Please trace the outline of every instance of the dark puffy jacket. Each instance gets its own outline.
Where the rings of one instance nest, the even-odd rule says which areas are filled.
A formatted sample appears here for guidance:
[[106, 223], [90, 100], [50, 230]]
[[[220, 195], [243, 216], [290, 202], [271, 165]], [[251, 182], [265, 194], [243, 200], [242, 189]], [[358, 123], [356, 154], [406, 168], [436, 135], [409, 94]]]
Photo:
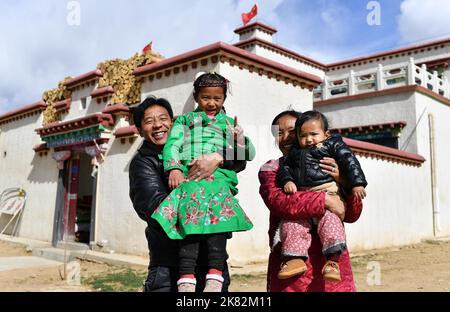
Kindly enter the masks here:
[[284, 186], [286, 182], [291, 181], [295, 183], [299, 187], [311, 187], [334, 181], [330, 175], [322, 171], [319, 165], [322, 158], [327, 157], [335, 159], [339, 167], [340, 172], [346, 177], [350, 187], [363, 186], [367, 186], [365, 176], [359, 162], [349, 147], [345, 144], [340, 135], [333, 134], [323, 142], [320, 147], [305, 148], [301, 149], [297, 146], [292, 147], [291, 150], [278, 175], [279, 185]]

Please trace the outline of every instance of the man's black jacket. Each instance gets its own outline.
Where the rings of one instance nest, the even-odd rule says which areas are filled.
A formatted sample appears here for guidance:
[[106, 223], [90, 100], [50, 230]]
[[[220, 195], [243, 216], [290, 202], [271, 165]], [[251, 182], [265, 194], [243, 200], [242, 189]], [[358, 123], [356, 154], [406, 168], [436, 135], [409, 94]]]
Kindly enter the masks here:
[[365, 176], [359, 162], [351, 150], [345, 143], [340, 135], [333, 134], [323, 142], [319, 147], [305, 148], [300, 149], [298, 145], [292, 147], [290, 152], [278, 174], [278, 182], [282, 187], [289, 181], [294, 182], [299, 187], [311, 187], [334, 181], [330, 175], [322, 171], [320, 165], [320, 160], [326, 157], [330, 157], [336, 160], [340, 171], [347, 178], [348, 186], [352, 187], [361, 186], [367, 186]]
[[[148, 226], [146, 233], [149, 244], [150, 250], [162, 251], [151, 255], [151, 265], [156, 266], [160, 265], [165, 266], [176, 266], [178, 258], [178, 242], [169, 238], [157, 221], [151, 218], [152, 213], [156, 210], [161, 202], [169, 195], [170, 191], [166, 174], [163, 168], [163, 163], [159, 156], [159, 152], [149, 142], [145, 141], [132, 160], [130, 165], [129, 172], [130, 189], [129, 194], [135, 210], [141, 219], [147, 222]], [[246, 161], [237, 161], [225, 160], [223, 167], [224, 168], [239, 172], [245, 169], [246, 165]], [[222, 154], [226, 155], [225, 150]]]

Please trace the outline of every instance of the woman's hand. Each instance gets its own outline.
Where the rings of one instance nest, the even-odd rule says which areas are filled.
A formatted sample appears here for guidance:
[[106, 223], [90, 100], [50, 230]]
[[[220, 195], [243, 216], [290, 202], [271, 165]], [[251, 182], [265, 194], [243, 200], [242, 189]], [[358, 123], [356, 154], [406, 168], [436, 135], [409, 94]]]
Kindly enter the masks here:
[[344, 181], [343, 177], [340, 175], [340, 171], [335, 159], [327, 157], [325, 157], [319, 162], [322, 164], [318, 165], [322, 168], [322, 171], [332, 176], [338, 184], [342, 184]]
[[187, 181], [199, 181], [206, 178], [210, 177], [214, 172], [223, 162], [223, 157], [218, 153], [211, 153], [213, 154], [204, 155], [190, 162], [188, 165], [190, 168], [187, 177]]
[[186, 180], [185, 179], [181, 171], [182, 170], [176, 169], [172, 170], [171, 169], [169, 176], [169, 186], [171, 189], [175, 189], [177, 187], [182, 183]]
[[326, 194], [325, 197], [325, 209], [327, 209], [331, 212], [335, 214], [339, 217], [341, 221], [343, 221], [345, 217], [345, 211], [346, 209], [345, 204], [339, 195], [334, 195]]

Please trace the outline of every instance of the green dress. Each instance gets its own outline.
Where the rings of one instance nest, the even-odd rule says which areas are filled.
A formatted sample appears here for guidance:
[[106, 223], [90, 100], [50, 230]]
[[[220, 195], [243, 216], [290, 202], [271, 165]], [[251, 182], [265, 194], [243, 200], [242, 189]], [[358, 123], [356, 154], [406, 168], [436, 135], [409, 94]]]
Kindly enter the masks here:
[[[184, 182], [170, 193], [151, 217], [158, 221], [167, 234], [172, 239], [182, 239], [191, 234], [208, 234], [250, 230], [253, 226], [235, 196], [238, 192], [236, 187], [238, 182], [236, 172], [218, 167], [211, 176], [198, 182], [194, 181]], [[222, 112], [218, 114], [213, 118], [208, 117], [202, 110], [197, 110], [179, 116], [174, 123], [163, 151], [164, 170], [180, 169], [186, 177], [189, 170], [187, 164], [198, 157], [223, 150], [229, 144], [231, 135], [226, 122], [227, 119], [233, 126], [234, 120]], [[255, 148], [247, 137], [244, 154], [245, 160], [252, 160], [255, 155]]]

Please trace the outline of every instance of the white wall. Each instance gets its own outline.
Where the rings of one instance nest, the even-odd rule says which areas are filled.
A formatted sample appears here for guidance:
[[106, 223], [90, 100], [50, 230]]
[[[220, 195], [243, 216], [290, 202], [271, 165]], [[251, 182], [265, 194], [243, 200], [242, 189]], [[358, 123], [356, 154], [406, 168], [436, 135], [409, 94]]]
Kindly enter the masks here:
[[406, 141], [411, 137], [407, 146], [406, 151], [413, 153], [418, 153], [417, 142], [417, 134], [414, 130], [418, 118], [417, 114], [421, 114], [423, 110], [416, 112], [414, 92], [406, 92], [400, 93], [373, 97], [334, 104], [313, 107], [327, 116], [329, 120], [331, 128], [342, 128], [361, 125], [381, 124], [391, 122], [404, 121], [408, 124], [403, 129], [399, 138], [399, 147], [403, 146]]
[[[434, 131], [435, 139], [434, 146], [435, 150], [436, 174], [436, 184], [437, 190], [436, 199], [436, 203], [439, 213], [437, 228], [437, 236], [441, 236], [450, 235], [450, 196], [447, 191], [450, 190], [450, 164], [447, 157], [450, 153], [450, 106], [446, 105], [420, 93], [416, 93], [415, 96], [418, 115], [425, 110], [426, 112], [418, 126], [417, 133], [419, 153], [430, 160], [430, 130], [428, 118], [428, 114], [432, 114], [434, 118]], [[427, 163], [427, 170], [431, 171], [431, 161]], [[431, 191], [431, 181], [429, 187]]]
[[406, 245], [419, 242], [424, 238], [429, 238], [433, 236], [432, 220], [431, 197], [428, 166], [430, 161], [427, 161], [419, 167], [382, 160], [358, 156], [368, 182], [367, 191], [368, 196], [363, 202], [363, 211], [359, 220], [355, 223], [345, 225], [350, 251]]
[[[35, 133], [35, 129], [41, 127], [41, 119], [40, 115], [34, 115], [29, 117], [10, 123], [1, 126], [0, 141], [0, 191], [12, 187], [22, 187], [28, 193], [28, 200], [25, 208], [23, 214], [19, 229], [19, 236], [31, 238], [46, 241], [51, 241], [53, 230], [53, 219], [55, 208], [56, 193], [58, 172], [56, 166], [56, 162], [51, 158], [51, 154], [41, 157], [34, 152], [33, 147], [41, 142], [39, 136]], [[7, 156], [3, 157], [5, 151], [7, 152]]]
[[101, 165], [98, 174], [97, 204], [96, 213], [96, 241], [108, 240], [107, 248], [122, 253], [141, 255], [148, 255], [148, 249], [145, 234], [146, 223], [139, 218], [133, 208], [129, 195], [129, 179], [128, 175], [130, 162], [141, 143], [140, 139], [135, 141], [132, 145], [129, 143], [122, 144], [119, 139], [110, 141], [110, 148], [107, 153], [105, 162]]
[[[95, 89], [97, 87], [97, 83], [94, 85], [89, 84], [89, 86], [72, 92], [72, 101], [70, 109], [68, 114], [64, 115], [62, 121], [66, 121], [75, 119], [79, 118], [96, 113], [98, 113], [105, 109], [106, 104], [102, 101], [99, 105], [96, 99], [92, 99], [90, 95]], [[82, 98], [86, 98], [86, 108], [83, 109], [81, 104]]]

